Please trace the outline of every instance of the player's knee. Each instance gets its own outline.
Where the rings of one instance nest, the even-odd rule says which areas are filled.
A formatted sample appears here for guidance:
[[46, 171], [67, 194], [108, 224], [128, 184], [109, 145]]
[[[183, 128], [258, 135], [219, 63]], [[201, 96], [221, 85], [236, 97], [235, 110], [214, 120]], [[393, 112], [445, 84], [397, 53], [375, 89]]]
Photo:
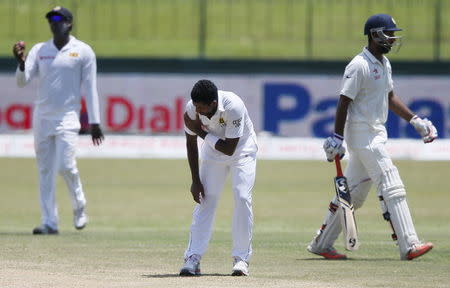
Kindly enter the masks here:
[[352, 197], [352, 199], [353, 205], [355, 210], [358, 209], [363, 206], [364, 203], [366, 198], [356, 197]]
[[78, 173], [78, 172], [77, 168], [72, 165], [66, 165], [65, 163], [61, 163], [58, 168], [58, 171], [61, 175], [66, 176], [66, 175], [68, 176], [73, 175]]
[[350, 191], [351, 196], [353, 205], [355, 209], [358, 209], [363, 206], [364, 202], [365, 202], [372, 183], [369, 178], [365, 180], [364, 180]]
[[250, 203], [251, 203], [251, 194], [246, 192], [244, 193], [240, 192], [242, 191], [237, 191], [237, 193], [235, 193], [235, 201], [239, 203], [241, 203], [246, 205]]
[[384, 171], [381, 176], [381, 180], [378, 186], [379, 194], [381, 194], [386, 202], [392, 199], [405, 197], [406, 193], [403, 183], [399, 175], [398, 171], [396, 167], [392, 167], [391, 169]]

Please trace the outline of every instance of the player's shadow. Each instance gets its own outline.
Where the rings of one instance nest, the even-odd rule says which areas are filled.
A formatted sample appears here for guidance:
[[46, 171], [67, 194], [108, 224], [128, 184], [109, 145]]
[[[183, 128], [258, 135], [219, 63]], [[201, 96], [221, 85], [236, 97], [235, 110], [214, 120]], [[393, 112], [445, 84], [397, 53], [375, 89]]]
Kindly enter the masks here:
[[295, 260], [300, 261], [317, 261], [336, 262], [344, 262], [348, 261], [355, 262], [374, 262], [381, 261], [385, 262], [386, 261], [390, 261], [394, 262], [398, 261], [397, 259], [387, 258], [350, 258], [339, 260], [333, 260], [322, 258], [298, 258]]
[[177, 273], [175, 274], [144, 274], [140, 276], [143, 278], [192, 278], [209, 276], [210, 277], [223, 277], [227, 276], [232, 277], [230, 274], [216, 273], [203, 274], [195, 276], [181, 276]]
[[[24, 236], [22, 237], [37, 236], [32, 234], [31, 230], [28, 232], [0, 232], [0, 236]], [[51, 235], [49, 236], [53, 236], [55, 235]], [[46, 234], [45, 236], [47, 236]]]

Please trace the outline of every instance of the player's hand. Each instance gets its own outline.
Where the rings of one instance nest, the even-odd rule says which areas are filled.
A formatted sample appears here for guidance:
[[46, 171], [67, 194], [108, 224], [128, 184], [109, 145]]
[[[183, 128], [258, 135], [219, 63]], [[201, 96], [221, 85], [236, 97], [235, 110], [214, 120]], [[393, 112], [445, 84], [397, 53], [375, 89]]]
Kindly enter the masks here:
[[323, 148], [326, 154], [327, 160], [332, 163], [338, 154], [341, 160], [344, 156], [346, 151], [345, 147], [342, 146], [343, 138], [343, 137], [335, 133], [332, 137], [328, 137], [325, 141], [323, 145]]
[[437, 129], [435, 127], [432, 123], [431, 121], [426, 118], [422, 119], [416, 115], [410, 120], [410, 123], [420, 135], [421, 136], [424, 143], [429, 143], [431, 142], [438, 137]]
[[19, 63], [24, 63], [25, 59], [25, 50], [26, 46], [24, 41], [18, 41], [20, 42], [16, 42], [13, 47], [13, 54]]
[[90, 132], [92, 137], [92, 141], [94, 146], [99, 146], [102, 142], [104, 140], [104, 136], [99, 124], [91, 124], [90, 127]]
[[204, 200], [205, 195], [204, 188], [201, 182], [193, 182], [191, 185], [191, 193], [195, 202], [197, 202], [199, 205], [201, 202], [203, 198]]
[[197, 119], [193, 120], [189, 117], [187, 113], [184, 113], [184, 122], [187, 128], [198, 135], [205, 131], [203, 130], [202, 126], [202, 123], [197, 112], [196, 117], [196, 118]]

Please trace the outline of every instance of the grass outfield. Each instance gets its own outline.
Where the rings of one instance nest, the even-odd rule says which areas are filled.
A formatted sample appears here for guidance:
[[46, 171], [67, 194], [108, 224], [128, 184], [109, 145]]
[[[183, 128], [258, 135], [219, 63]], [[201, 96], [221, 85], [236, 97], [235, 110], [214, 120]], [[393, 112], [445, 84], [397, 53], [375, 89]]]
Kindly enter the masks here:
[[[356, 214], [362, 243], [359, 251], [348, 253], [350, 261], [326, 261], [306, 252], [305, 247], [320, 224], [333, 191], [332, 184], [333, 166], [325, 162], [309, 161], [259, 161], [254, 196], [255, 225], [254, 234], [254, 254], [250, 267], [251, 276], [243, 278], [231, 277], [231, 239], [230, 232], [232, 200], [228, 184], [219, 204], [214, 233], [209, 248], [202, 261], [202, 277], [180, 278], [178, 274], [187, 240], [193, 205], [188, 188], [190, 183], [187, 160], [125, 160], [79, 159], [79, 167], [89, 203], [88, 210], [91, 221], [85, 230], [78, 232], [72, 226], [68, 193], [60, 177], [57, 184], [61, 223], [59, 236], [31, 236], [31, 230], [39, 221], [36, 167], [33, 159], [1, 159], [0, 246], [0, 287], [286, 287], [450, 287], [450, 208], [450, 194], [446, 179], [450, 173], [450, 162], [426, 162], [396, 161], [407, 188], [410, 205], [420, 239], [434, 242], [436, 248], [425, 256], [410, 262], [400, 261], [397, 248], [391, 240], [388, 224], [382, 219], [375, 191], [371, 191], [365, 206]], [[340, 238], [336, 245], [339, 251], [344, 249]]]

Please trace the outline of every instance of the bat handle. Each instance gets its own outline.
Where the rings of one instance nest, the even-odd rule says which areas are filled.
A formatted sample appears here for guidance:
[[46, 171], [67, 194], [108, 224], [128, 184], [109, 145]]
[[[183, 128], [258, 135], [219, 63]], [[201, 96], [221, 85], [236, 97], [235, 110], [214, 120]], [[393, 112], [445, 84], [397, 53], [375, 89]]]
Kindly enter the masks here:
[[340, 157], [341, 156], [337, 155], [335, 157], [335, 162], [337, 174], [338, 177], [342, 177], [343, 175], [340, 161]]

